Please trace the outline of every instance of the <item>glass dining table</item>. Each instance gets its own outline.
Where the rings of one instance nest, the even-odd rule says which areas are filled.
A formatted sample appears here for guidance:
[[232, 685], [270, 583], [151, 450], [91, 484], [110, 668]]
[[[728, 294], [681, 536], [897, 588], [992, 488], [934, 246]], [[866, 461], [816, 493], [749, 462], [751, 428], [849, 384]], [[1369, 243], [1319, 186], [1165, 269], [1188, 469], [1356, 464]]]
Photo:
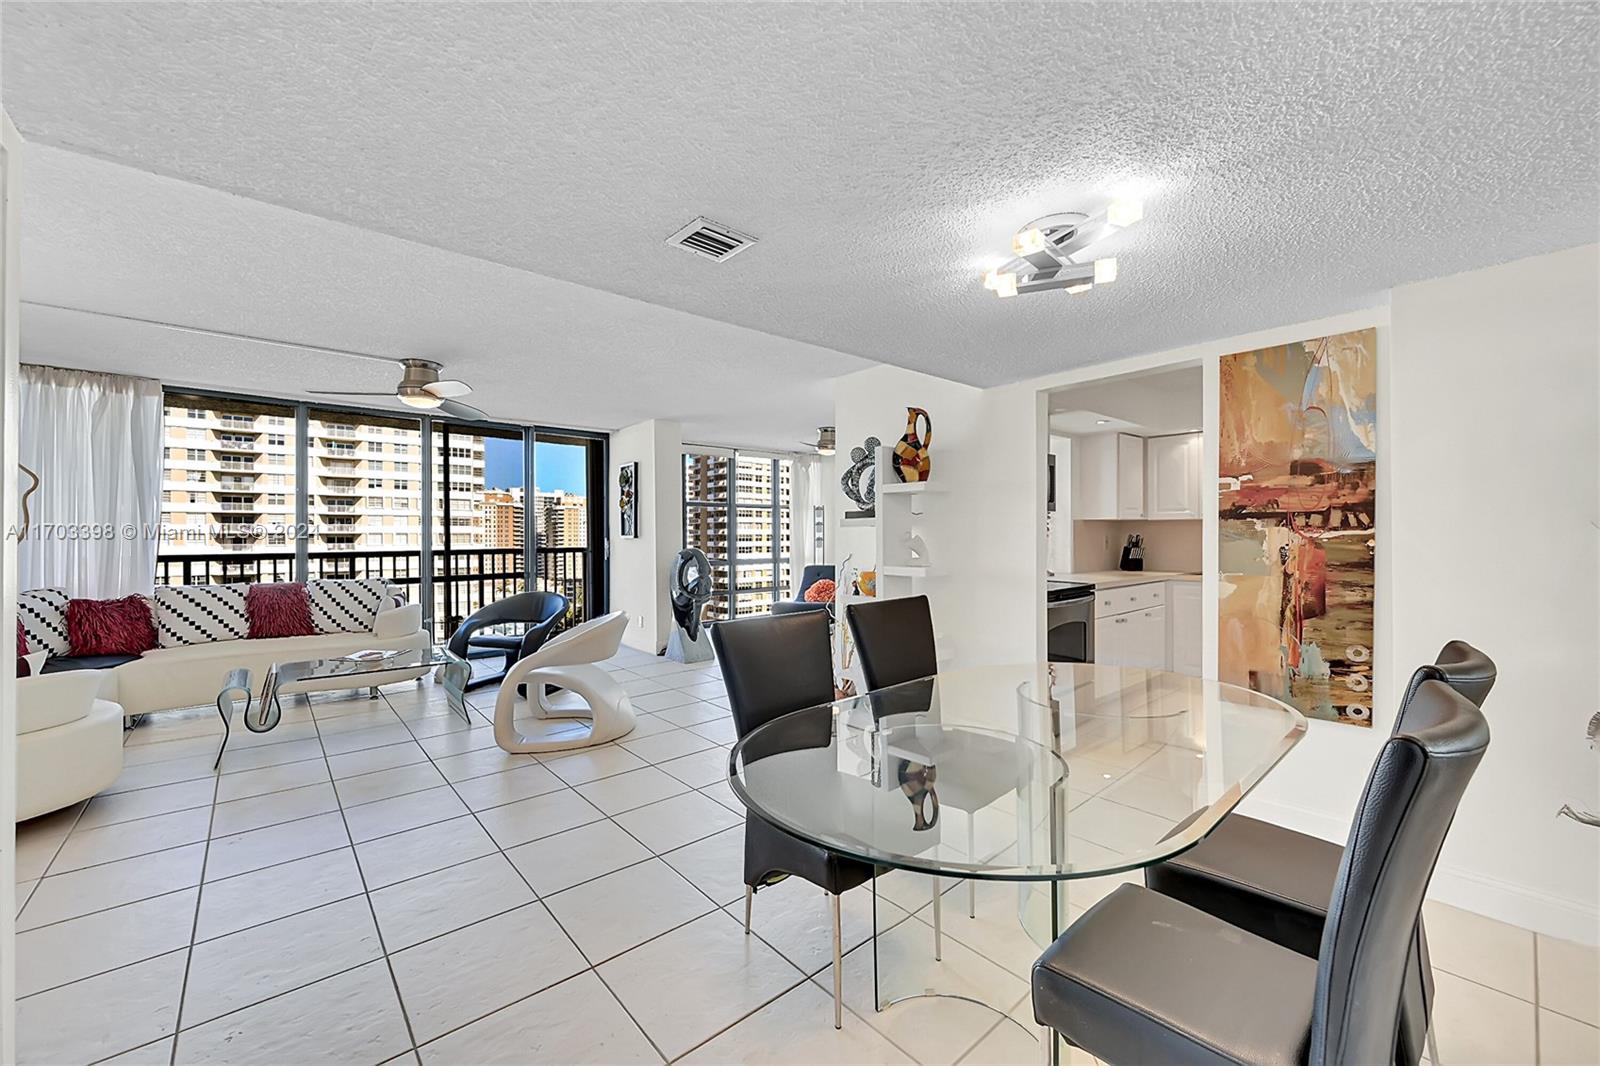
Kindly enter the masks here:
[[[731, 750], [730, 783], [741, 801], [760, 818], [839, 854], [892, 869], [969, 880], [968, 908], [975, 907], [975, 881], [1019, 882], [1018, 919], [1041, 949], [1061, 933], [1065, 911], [1062, 883], [1137, 870], [1180, 853], [1201, 840], [1306, 733], [1305, 717], [1285, 703], [1246, 688], [1163, 671], [1085, 664], [1043, 663], [959, 669], [784, 715], [747, 733]], [[941, 890], [932, 891], [935, 958], [941, 941]], [[876, 961], [877, 885], [874, 880], [874, 1006], [880, 1010]], [[1031, 907], [1028, 899], [1048, 895], [1047, 906]]]

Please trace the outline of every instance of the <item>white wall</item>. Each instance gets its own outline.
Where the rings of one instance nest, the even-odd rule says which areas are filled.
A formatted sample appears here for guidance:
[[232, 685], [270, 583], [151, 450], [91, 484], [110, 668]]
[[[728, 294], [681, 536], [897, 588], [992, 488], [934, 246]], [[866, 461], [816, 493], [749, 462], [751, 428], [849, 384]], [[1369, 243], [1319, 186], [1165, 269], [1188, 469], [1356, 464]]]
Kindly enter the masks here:
[[[1308, 736], [1246, 801], [1245, 811], [1340, 841], [1410, 670], [1451, 638], [1470, 639], [1498, 661], [1502, 678], [1486, 709], [1496, 738], [1456, 822], [1432, 885], [1435, 897], [1560, 937], [1600, 942], [1600, 834], [1553, 816], [1563, 800], [1600, 808], [1600, 758], [1582, 743], [1583, 723], [1599, 703], [1597, 609], [1597, 364], [1597, 247], [1587, 247], [1398, 289], [1392, 305], [1195, 345], [984, 391], [975, 435], [982, 443], [983, 497], [967, 509], [981, 544], [954, 623], [971, 662], [1012, 662], [1043, 657], [1043, 509], [1046, 391], [1095, 378], [1200, 360], [1205, 374], [1205, 470], [1217, 466], [1217, 366], [1222, 354], [1372, 326], [1379, 335], [1379, 496], [1375, 662], [1378, 678], [1374, 729], [1313, 721]], [[1216, 662], [1216, 482], [1207, 478], [1203, 488], [1205, 662]]]
[[984, 496], [983, 469], [987, 453], [977, 434], [982, 390], [901, 368], [881, 366], [835, 379], [835, 423], [839, 448], [831, 461], [823, 460], [822, 495], [827, 521], [826, 561], [838, 567], [849, 554], [851, 568], [870, 569], [877, 563], [875, 531], [871, 526], [841, 527], [843, 512], [854, 507], [843, 494], [839, 479], [850, 464], [849, 452], [868, 436], [877, 436], [885, 446], [891, 446], [905, 433], [906, 407], [921, 407], [929, 413], [932, 425], [930, 490], [918, 498], [923, 514], [916, 527], [927, 543], [933, 574], [919, 581], [917, 591], [928, 595], [943, 662], [960, 663], [972, 654], [961, 631], [968, 627], [960, 613], [965, 606], [971, 559], [977, 549], [973, 498]]
[[622, 538], [619, 510], [613, 505], [609, 519], [610, 555], [610, 607], [626, 611], [631, 619], [623, 640], [628, 646], [655, 654], [664, 649], [672, 622], [667, 584], [672, 561], [682, 544], [682, 516], [681, 431], [678, 422], [651, 419], [614, 432], [609, 441], [613, 500], [617, 471], [628, 462], [639, 462], [639, 537]]
[[1600, 903], [1600, 831], [1554, 815], [1563, 803], [1600, 810], [1600, 757], [1584, 740], [1586, 721], [1600, 706], [1600, 405], [1600, 247], [1591, 246], [1399, 288], [1392, 294], [1391, 465], [1393, 636], [1395, 660], [1402, 665], [1431, 659], [1445, 637], [1468, 638], [1497, 660], [1500, 678], [1485, 708], [1492, 730], [1491, 746], [1463, 803], [1440, 863], [1451, 876], [1440, 889], [1456, 902], [1480, 910], [1520, 915], [1536, 905], [1595, 939]]

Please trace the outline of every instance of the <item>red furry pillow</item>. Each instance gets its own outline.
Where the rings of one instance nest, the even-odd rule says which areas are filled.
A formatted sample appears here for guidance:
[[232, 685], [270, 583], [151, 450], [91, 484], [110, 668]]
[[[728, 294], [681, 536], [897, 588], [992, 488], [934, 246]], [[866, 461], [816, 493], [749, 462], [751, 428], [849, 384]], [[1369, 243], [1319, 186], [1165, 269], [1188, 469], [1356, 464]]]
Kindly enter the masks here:
[[120, 599], [104, 600], [73, 599], [67, 604], [66, 617], [69, 643], [72, 656], [136, 655], [157, 646], [157, 635], [149, 601], [144, 596], [132, 595]]
[[836, 591], [836, 583], [829, 579], [819, 579], [807, 588], [803, 597], [806, 602], [815, 603], [825, 603], [830, 602], [834, 599]]
[[248, 639], [260, 639], [312, 635], [316, 633], [312, 620], [308, 593], [304, 583], [251, 583], [246, 594], [246, 608], [249, 621]]

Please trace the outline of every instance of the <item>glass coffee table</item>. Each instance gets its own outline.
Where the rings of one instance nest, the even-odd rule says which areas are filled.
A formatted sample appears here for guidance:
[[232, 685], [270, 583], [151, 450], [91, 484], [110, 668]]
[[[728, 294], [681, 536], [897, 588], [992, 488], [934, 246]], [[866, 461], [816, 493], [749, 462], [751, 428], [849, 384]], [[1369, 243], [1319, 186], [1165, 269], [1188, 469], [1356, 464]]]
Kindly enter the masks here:
[[379, 684], [390, 683], [392, 679], [375, 680], [380, 675], [415, 671], [418, 675], [433, 668], [453, 711], [470, 723], [471, 715], [464, 698], [466, 684], [470, 677], [470, 664], [440, 645], [423, 650], [400, 650], [377, 659], [357, 659], [338, 657], [276, 663], [267, 671], [259, 699], [253, 698], [251, 672], [245, 668], [234, 669], [227, 676], [217, 698], [217, 708], [225, 726], [215, 765], [220, 766], [234, 713], [241, 712], [246, 728], [255, 733], [268, 733], [280, 723], [282, 711], [279, 695], [297, 693], [305, 683], [347, 679], [351, 688], [370, 687], [372, 698], [377, 699]]
[[258, 706], [258, 715], [272, 719], [262, 729], [252, 725], [248, 712], [245, 721], [256, 731], [265, 731], [276, 725], [281, 712], [278, 695], [302, 690], [299, 686], [312, 682], [347, 680], [352, 688], [370, 686], [372, 698], [376, 698], [378, 685], [386, 682], [369, 682], [375, 675], [437, 669], [437, 677], [446, 691], [451, 708], [470, 723], [470, 712], [464, 700], [465, 685], [470, 676], [470, 664], [439, 645], [423, 651], [407, 650], [398, 651], [379, 659], [356, 659], [337, 657], [274, 664], [267, 673]]

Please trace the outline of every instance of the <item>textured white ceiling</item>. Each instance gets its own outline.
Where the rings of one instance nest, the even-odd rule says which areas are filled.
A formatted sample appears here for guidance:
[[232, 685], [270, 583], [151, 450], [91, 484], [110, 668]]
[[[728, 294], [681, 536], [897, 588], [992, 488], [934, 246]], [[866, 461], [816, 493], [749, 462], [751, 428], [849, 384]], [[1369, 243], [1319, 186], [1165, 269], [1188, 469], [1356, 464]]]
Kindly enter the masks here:
[[[438, 360], [477, 390], [467, 400], [499, 419], [611, 430], [652, 416], [681, 419], [688, 440], [794, 449], [833, 417], [829, 378], [871, 365], [851, 356], [419, 244], [57, 149], [30, 144], [24, 161], [23, 294], [28, 300], [388, 356], [421, 356]], [[26, 361], [143, 374], [169, 382], [295, 396], [305, 388], [391, 390], [401, 373], [395, 364], [202, 336], [25, 305], [21, 342]]]
[[[4, 4], [5, 103], [25, 135], [459, 252], [839, 350], [981, 385], [1370, 305], [1390, 286], [1594, 240], [1597, 217], [1597, 9], [1595, 4], [379, 4]], [[1147, 191], [1147, 222], [1116, 241], [1123, 279], [1106, 290], [997, 300], [977, 287], [977, 273], [1022, 221], [1048, 210], [1094, 208], [1123, 186]], [[698, 213], [756, 234], [762, 243], [726, 264], [709, 264], [659, 242]]]

